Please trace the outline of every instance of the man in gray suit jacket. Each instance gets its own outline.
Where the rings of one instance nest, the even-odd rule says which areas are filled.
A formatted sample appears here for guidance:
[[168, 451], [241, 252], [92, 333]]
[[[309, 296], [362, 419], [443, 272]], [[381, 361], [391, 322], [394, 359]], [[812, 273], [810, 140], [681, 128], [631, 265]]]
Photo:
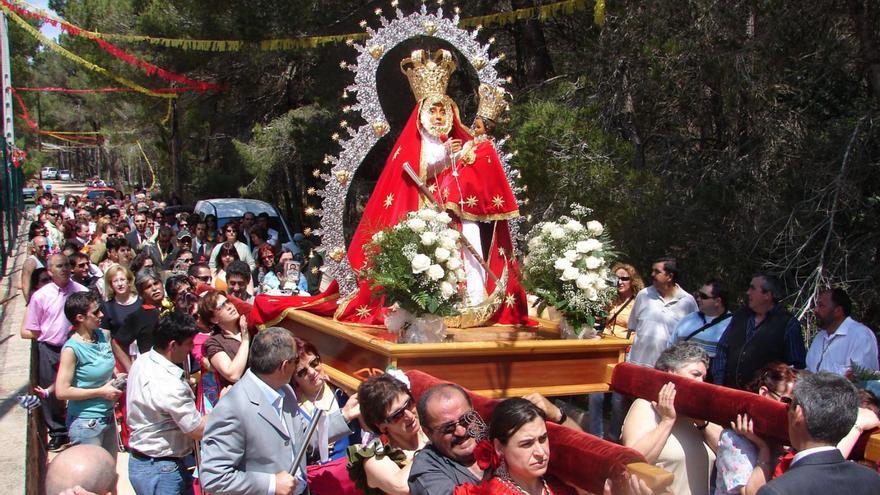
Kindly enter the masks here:
[[[758, 495], [822, 495], [830, 493], [838, 493], [852, 495], [880, 494], [880, 475], [876, 472], [843, 458], [836, 445], [853, 428], [858, 428], [856, 422], [859, 399], [855, 388], [846, 378], [826, 372], [800, 375], [795, 385], [788, 413], [788, 427], [791, 444], [797, 452], [788, 471], [765, 485], [758, 491]], [[765, 463], [759, 465], [769, 478], [769, 466]]]
[[[261, 331], [252, 341], [250, 352], [250, 368], [220, 401], [210, 414], [202, 444], [202, 456], [199, 474], [203, 490], [218, 495], [264, 495], [269, 494], [286, 495], [302, 493], [306, 488], [305, 475], [306, 469], [305, 458], [294, 471], [292, 458], [303, 443], [307, 423], [298, 412], [297, 399], [289, 384], [296, 369], [299, 353], [293, 335], [283, 328], [273, 327]], [[328, 440], [333, 441], [351, 434], [346, 422], [357, 414], [357, 407], [327, 416]]]

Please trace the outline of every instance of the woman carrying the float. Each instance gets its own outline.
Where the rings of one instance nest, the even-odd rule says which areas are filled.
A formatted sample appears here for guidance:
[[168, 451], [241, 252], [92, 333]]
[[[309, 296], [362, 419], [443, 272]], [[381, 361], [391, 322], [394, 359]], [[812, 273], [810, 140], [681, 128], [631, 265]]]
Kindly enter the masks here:
[[[394, 226], [408, 213], [432, 202], [427, 198], [421, 197], [419, 189], [404, 170], [404, 164], [408, 164], [427, 186], [437, 194], [437, 178], [441, 171], [452, 164], [455, 156], [472, 137], [467, 128], [462, 125], [455, 102], [445, 94], [448, 80], [457, 67], [451, 53], [441, 49], [431, 55], [423, 50], [417, 50], [400, 62], [401, 70], [407, 77], [416, 99], [416, 106], [395, 144], [364, 210], [361, 220], [349, 245], [347, 256], [352, 269], [357, 273], [364, 267], [366, 260], [364, 249], [376, 232]], [[350, 323], [379, 326], [383, 324], [385, 311], [382, 297], [373, 299], [369, 281], [360, 279], [358, 291], [349, 300], [341, 302], [335, 318]]]

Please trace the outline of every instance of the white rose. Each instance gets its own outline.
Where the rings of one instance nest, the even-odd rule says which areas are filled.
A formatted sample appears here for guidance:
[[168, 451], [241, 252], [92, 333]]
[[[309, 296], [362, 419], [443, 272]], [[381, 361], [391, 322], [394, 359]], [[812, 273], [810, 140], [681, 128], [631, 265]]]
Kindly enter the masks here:
[[457, 230], [453, 229], [446, 229], [441, 232], [441, 237], [450, 239], [454, 240], [458, 240], [460, 236], [460, 234]]
[[542, 224], [541, 229], [544, 234], [550, 234], [557, 225], [555, 223], [551, 222], [547, 222], [547, 223]]
[[440, 240], [440, 246], [448, 250], [452, 251], [456, 249], [457, 245], [456, 246], [456, 241], [447, 237], [441, 237]]
[[462, 267], [462, 261], [457, 257], [451, 257], [445, 262], [446, 266], [449, 270], [453, 271], [457, 270]]
[[550, 235], [550, 237], [554, 239], [561, 239], [565, 237], [565, 231], [563, 228], [559, 227], [555, 227], [551, 230]]
[[437, 247], [434, 252], [434, 256], [437, 261], [442, 262], [448, 260], [451, 254], [448, 249], [441, 247]]
[[437, 264], [433, 264], [428, 267], [427, 271], [427, 275], [429, 279], [434, 280], [439, 280], [445, 277], [445, 272], [441, 266]]
[[596, 301], [598, 298], [598, 292], [593, 288], [589, 288], [585, 290], [588, 299], [592, 301]]
[[422, 245], [426, 246], [430, 246], [438, 241], [438, 235], [432, 231], [423, 232], [420, 237]]
[[455, 287], [450, 283], [446, 281], [441, 282], [439, 287], [440, 289], [441, 297], [444, 299], [449, 299], [455, 292]]
[[445, 212], [441, 212], [443, 213], [438, 213], [435, 218], [436, 221], [443, 224], [448, 224], [452, 220], [450, 216]]
[[542, 245], [543, 241], [540, 237], [536, 236], [529, 240], [528, 245], [529, 248], [534, 250], [538, 248]]
[[573, 250], [567, 250], [564, 254], [564, 258], [570, 262], [572, 263], [576, 262], [579, 258], [579, 255], [577, 251]]
[[554, 268], [558, 270], [564, 270], [569, 268], [572, 266], [570, 261], [568, 259], [564, 258], [558, 258], [554, 263]]
[[436, 219], [437, 215], [437, 211], [430, 209], [423, 209], [418, 212], [418, 217], [426, 221], [430, 221]]
[[598, 278], [600, 279], [595, 283], [595, 287], [600, 290], [603, 289], [607, 288], [608, 286], [606, 279], [602, 278]]
[[576, 285], [579, 289], [583, 290], [588, 288], [590, 285], [590, 281], [588, 276], [583, 274], [579, 276], [578, 276], [576, 280]]
[[593, 220], [586, 223], [588, 224], [586, 226], [589, 232], [594, 235], [598, 235], [602, 233], [604, 229], [603, 225], [597, 221]]
[[570, 221], [566, 223], [564, 227], [568, 230], [574, 232], [578, 232], [582, 230], [584, 228], [582, 224], [576, 220], [570, 220]]
[[600, 250], [604, 247], [603, 246], [602, 242], [596, 239], [589, 239], [586, 241], [588, 251], [596, 251]]
[[416, 274], [424, 272], [428, 269], [431, 264], [431, 261], [429, 257], [423, 254], [418, 254], [413, 257], [411, 264], [413, 273]]
[[414, 231], [419, 232], [424, 231], [427, 226], [426, 222], [419, 217], [409, 219], [406, 223], [408, 227]]
[[593, 270], [599, 268], [602, 264], [602, 259], [594, 256], [588, 256], [585, 261], [585, 265], [588, 269]]
[[588, 244], [587, 241], [578, 241], [575, 246], [575, 250], [579, 253], [584, 253], [584, 254], [589, 252]]
[[575, 267], [567, 267], [563, 272], [561, 278], [563, 281], [567, 281], [576, 280], [580, 275], [579, 270]]

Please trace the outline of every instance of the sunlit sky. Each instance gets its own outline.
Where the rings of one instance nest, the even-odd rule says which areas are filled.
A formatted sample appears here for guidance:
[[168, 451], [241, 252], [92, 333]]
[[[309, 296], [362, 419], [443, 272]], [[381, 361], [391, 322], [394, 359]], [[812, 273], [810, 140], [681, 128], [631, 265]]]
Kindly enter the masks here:
[[[41, 28], [41, 32], [45, 35], [52, 39], [57, 39], [60, 33], [60, 29], [51, 25], [45, 22]], [[54, 14], [54, 11], [49, 11], [48, 6], [48, 0], [27, 0], [27, 3], [34, 6], [47, 11]]]

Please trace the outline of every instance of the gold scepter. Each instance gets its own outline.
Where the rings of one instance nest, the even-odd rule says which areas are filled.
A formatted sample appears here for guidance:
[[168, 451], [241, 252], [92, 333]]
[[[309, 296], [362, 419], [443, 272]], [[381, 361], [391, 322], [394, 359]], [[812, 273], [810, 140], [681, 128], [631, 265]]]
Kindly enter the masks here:
[[[445, 207], [437, 199], [424, 184], [419, 177], [413, 170], [408, 162], [403, 163], [403, 169], [415, 184], [423, 196], [431, 199], [436, 210], [442, 213], [446, 211]], [[498, 278], [490, 269], [487, 263], [463, 234], [460, 237], [461, 242], [496, 284], [500, 282]]]

